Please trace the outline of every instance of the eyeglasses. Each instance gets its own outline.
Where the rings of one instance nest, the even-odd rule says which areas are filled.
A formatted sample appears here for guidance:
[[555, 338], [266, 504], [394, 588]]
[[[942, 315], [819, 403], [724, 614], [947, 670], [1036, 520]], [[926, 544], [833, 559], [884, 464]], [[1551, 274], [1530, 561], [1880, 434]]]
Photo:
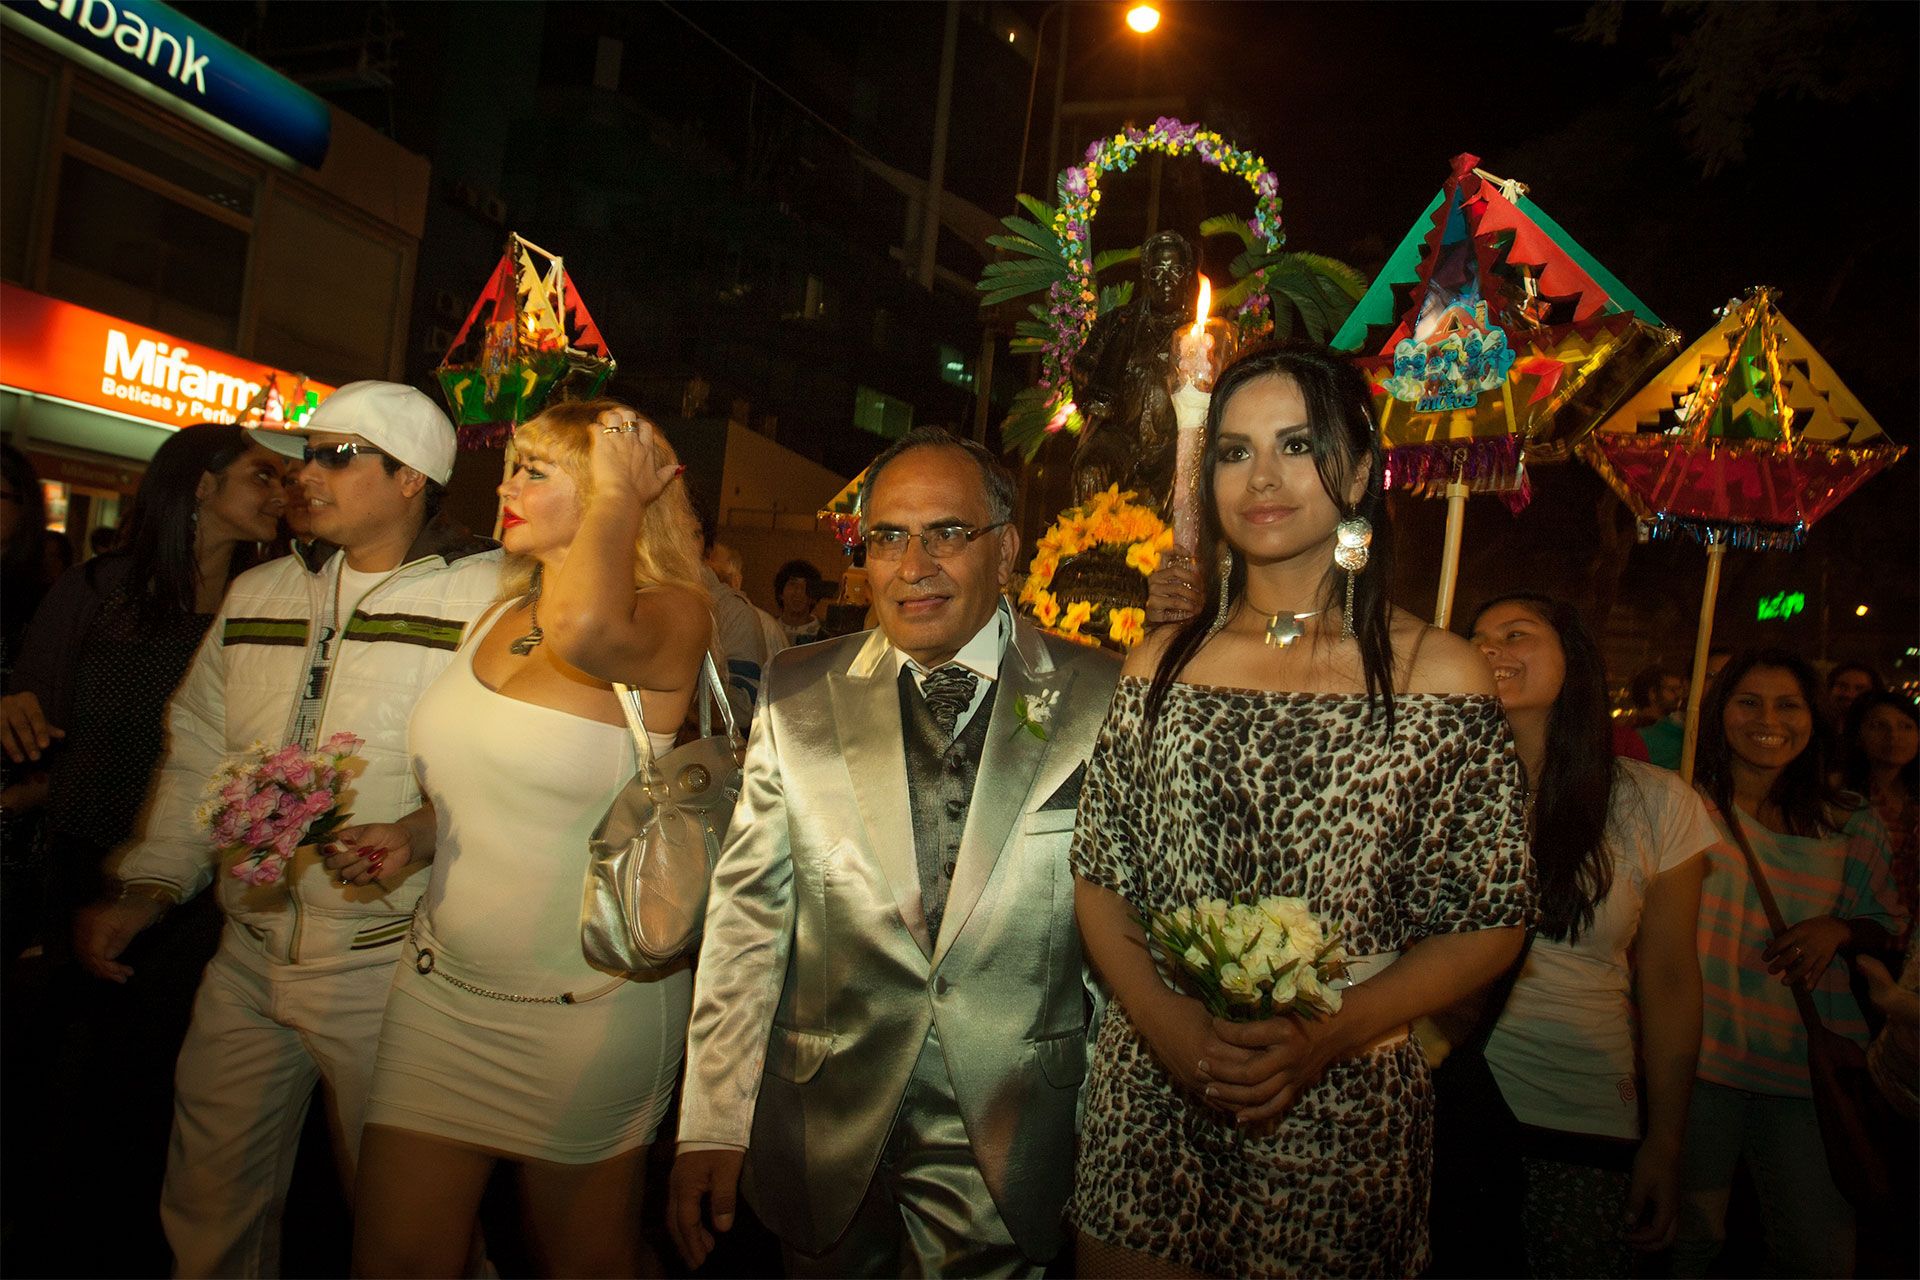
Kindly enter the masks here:
[[865, 542], [869, 558], [878, 561], [893, 561], [903, 557], [911, 540], [917, 538], [929, 556], [937, 560], [958, 556], [979, 537], [991, 531], [1009, 525], [1010, 521], [1001, 521], [978, 528], [961, 525], [940, 526], [917, 533], [899, 529], [872, 529], [865, 534]]
[[359, 443], [342, 443], [326, 445], [315, 445], [308, 443], [303, 446], [301, 457], [305, 463], [316, 463], [327, 470], [344, 470], [356, 454], [385, 457], [384, 452], [369, 444]]

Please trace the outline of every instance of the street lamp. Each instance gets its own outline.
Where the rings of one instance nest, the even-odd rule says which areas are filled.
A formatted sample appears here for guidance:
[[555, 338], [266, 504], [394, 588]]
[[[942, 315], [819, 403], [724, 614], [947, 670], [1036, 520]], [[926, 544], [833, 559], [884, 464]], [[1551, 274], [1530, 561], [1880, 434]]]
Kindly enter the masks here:
[[[1071, 7], [1071, 0], [1057, 0], [1043, 14], [1036, 26], [1028, 100], [1023, 121], [1023, 135], [1014, 188], [1017, 195], [1024, 185], [1025, 167], [1031, 134], [1031, 121], [1046, 23], [1056, 13], [1063, 13]], [[1058, 168], [1058, 130], [1063, 96], [1069, 19], [1063, 16], [1057, 41], [1060, 51], [1056, 58], [1056, 72], [1050, 128], [1049, 157], [1047, 174], [1050, 179]], [[1151, 4], [1138, 4], [1127, 13], [1126, 21], [1135, 32], [1145, 35], [1158, 27], [1160, 11]], [[1049, 188], [1044, 194], [1051, 200], [1053, 193]]]

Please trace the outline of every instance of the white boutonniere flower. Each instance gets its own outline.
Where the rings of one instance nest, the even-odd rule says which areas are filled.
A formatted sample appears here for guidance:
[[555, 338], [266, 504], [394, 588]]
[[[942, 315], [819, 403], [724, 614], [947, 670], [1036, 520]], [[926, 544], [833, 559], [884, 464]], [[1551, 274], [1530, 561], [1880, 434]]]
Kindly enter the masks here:
[[1014, 710], [1017, 720], [1014, 736], [1023, 730], [1043, 741], [1047, 741], [1049, 736], [1045, 726], [1051, 718], [1059, 695], [1056, 689], [1017, 697]]

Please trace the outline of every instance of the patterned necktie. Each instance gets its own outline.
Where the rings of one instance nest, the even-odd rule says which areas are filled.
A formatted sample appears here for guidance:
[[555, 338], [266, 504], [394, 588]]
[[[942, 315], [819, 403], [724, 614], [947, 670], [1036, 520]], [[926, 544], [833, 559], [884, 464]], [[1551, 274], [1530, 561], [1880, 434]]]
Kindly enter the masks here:
[[944, 738], [951, 741], [960, 713], [971, 705], [979, 678], [972, 672], [956, 665], [948, 665], [935, 670], [925, 677], [922, 687], [923, 697]]

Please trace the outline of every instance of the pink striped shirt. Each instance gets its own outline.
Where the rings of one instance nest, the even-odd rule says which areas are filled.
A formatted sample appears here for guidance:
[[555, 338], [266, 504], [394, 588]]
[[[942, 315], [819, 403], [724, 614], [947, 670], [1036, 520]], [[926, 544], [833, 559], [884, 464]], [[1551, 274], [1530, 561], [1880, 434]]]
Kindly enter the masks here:
[[[1710, 867], [1702, 892], [1698, 931], [1704, 1002], [1699, 1078], [1764, 1095], [1810, 1096], [1805, 1031], [1789, 991], [1761, 960], [1772, 934], [1742, 856], [1719, 812], [1711, 812], [1726, 841], [1710, 850]], [[1771, 832], [1742, 809], [1740, 822], [1764, 868], [1787, 925], [1821, 915], [1873, 919], [1897, 937], [1903, 927], [1884, 826], [1869, 806], [1847, 814], [1841, 830], [1810, 838]], [[1813, 1003], [1828, 1027], [1865, 1045], [1868, 1029], [1849, 988], [1847, 965], [1837, 956], [1813, 987]]]

